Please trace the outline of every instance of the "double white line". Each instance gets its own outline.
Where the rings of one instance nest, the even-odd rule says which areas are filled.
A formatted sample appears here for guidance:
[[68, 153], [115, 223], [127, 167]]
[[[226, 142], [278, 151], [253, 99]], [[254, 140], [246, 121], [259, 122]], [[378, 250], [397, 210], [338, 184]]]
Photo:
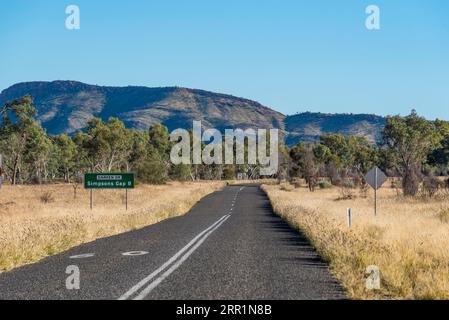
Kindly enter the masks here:
[[[203, 242], [231, 216], [229, 215], [225, 215], [220, 219], [199, 234], [184, 247], [179, 251], [160, 267], [152, 273], [143, 279], [118, 299], [119, 300], [127, 300], [134, 296], [133, 300], [142, 300], [166, 278], [180, 266]], [[166, 268], [167, 270], [163, 272]]]

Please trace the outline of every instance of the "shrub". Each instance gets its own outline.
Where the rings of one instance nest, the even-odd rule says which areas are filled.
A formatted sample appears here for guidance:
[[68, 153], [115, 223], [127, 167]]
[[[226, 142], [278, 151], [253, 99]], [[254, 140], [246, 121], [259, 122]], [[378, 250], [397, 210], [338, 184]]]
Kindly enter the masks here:
[[354, 185], [352, 181], [348, 180], [344, 180], [341, 185], [339, 189], [340, 194], [339, 198], [336, 199], [339, 200], [348, 200], [353, 199], [355, 198], [354, 191]]
[[422, 187], [424, 196], [431, 198], [433, 198], [438, 192], [440, 188], [440, 182], [438, 178], [430, 174], [424, 177]]
[[190, 165], [180, 164], [178, 165], [173, 165], [171, 168], [170, 174], [170, 178], [179, 181], [187, 181], [192, 180], [191, 175], [191, 170]]
[[343, 187], [340, 187], [340, 197], [336, 200], [350, 200], [355, 198], [354, 193], [352, 189]]
[[320, 182], [319, 183], [319, 188], [322, 189], [329, 189], [333, 187], [333, 186], [330, 182], [326, 181], [322, 181]]
[[344, 180], [342, 184], [342, 187], [345, 188], [351, 189], [355, 188], [355, 187], [354, 183], [350, 180]]
[[46, 192], [40, 196], [40, 198], [41, 202], [46, 204], [49, 203], [54, 202], [54, 198], [52, 193], [48, 191], [49, 192]]
[[449, 223], [449, 207], [442, 207], [439, 211], [437, 215], [441, 222], [444, 223]]
[[165, 184], [168, 178], [167, 166], [164, 162], [160, 157], [156, 155], [149, 158], [139, 164], [136, 168], [137, 178], [146, 183], [155, 184]]
[[363, 181], [360, 185], [360, 196], [363, 198], [367, 198], [368, 196], [369, 186], [363, 179]]

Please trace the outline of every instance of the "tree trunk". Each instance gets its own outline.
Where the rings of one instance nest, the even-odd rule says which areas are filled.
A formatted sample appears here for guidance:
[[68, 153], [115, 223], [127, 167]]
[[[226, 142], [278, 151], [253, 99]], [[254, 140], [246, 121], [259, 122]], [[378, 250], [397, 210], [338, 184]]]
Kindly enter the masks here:
[[17, 181], [17, 173], [19, 158], [19, 156], [18, 153], [14, 159], [13, 166], [12, 180], [11, 183], [12, 185], [16, 185]]
[[421, 175], [421, 171], [418, 165], [413, 164], [406, 168], [405, 172], [403, 176], [402, 187], [403, 185], [403, 192], [405, 196], [415, 196], [418, 194], [420, 183], [422, 179]]

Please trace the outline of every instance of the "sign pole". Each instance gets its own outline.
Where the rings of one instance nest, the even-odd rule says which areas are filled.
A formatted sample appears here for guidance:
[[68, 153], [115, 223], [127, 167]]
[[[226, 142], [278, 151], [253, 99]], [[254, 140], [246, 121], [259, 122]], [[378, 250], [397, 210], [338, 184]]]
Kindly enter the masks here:
[[378, 170], [376, 166], [375, 173], [375, 216], [377, 216], [377, 197], [378, 181]]
[[128, 189], [132, 189], [135, 188], [135, 178], [133, 173], [84, 173], [84, 188], [90, 190], [90, 209], [93, 210], [93, 189], [125, 189], [125, 207], [128, 211]]
[[377, 190], [375, 190], [375, 202], [374, 207], [375, 205], [375, 211], [374, 209], [375, 213], [375, 216], [377, 216]]

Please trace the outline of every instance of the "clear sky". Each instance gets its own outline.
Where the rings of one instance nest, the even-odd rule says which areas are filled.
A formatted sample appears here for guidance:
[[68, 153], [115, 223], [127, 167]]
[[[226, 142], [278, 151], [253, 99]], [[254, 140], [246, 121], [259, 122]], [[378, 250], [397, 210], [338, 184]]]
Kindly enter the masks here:
[[[76, 80], [92, 84], [107, 85], [183, 86], [231, 94], [255, 100], [286, 114], [307, 111], [391, 114], [407, 114], [413, 108], [428, 118], [449, 119], [449, 0], [290, 0], [177, 0], [129, 0], [125, 1], [79, 0], [64, 1], [0, 0], [0, 91], [17, 82], [40, 80]], [[365, 8], [371, 4], [378, 5], [381, 13], [381, 30], [371, 31], [365, 28]], [[65, 29], [66, 7], [71, 4], [79, 5], [81, 13], [81, 30], [70, 30]]]

